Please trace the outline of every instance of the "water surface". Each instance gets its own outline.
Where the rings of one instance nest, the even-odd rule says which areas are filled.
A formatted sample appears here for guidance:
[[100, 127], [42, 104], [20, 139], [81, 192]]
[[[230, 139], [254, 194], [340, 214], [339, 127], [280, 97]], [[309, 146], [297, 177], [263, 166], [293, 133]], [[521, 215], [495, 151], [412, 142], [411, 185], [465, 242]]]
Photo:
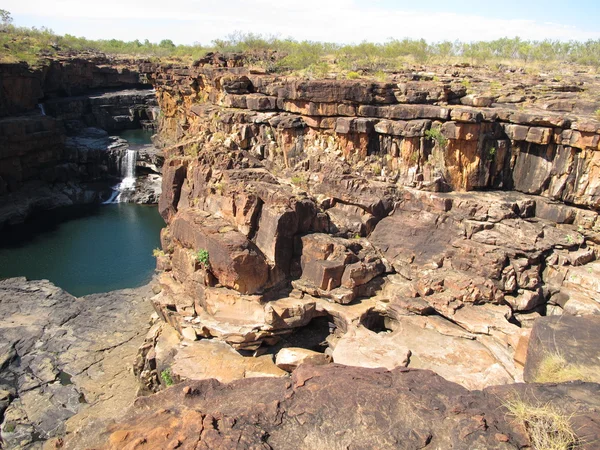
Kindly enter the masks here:
[[152, 143], [151, 136], [152, 138], [153, 133], [151, 130], [137, 129], [131, 130], [125, 130], [119, 133], [119, 137], [120, 137], [128, 141], [128, 142], [132, 147], [150, 144]]
[[160, 246], [159, 233], [164, 224], [155, 206], [122, 203], [117, 204], [67, 207], [46, 212], [34, 217], [23, 225], [0, 230], [0, 278], [25, 276], [29, 279], [48, 279], [75, 296], [140, 286], [150, 281], [155, 265], [155, 260], [152, 254], [153, 249]]

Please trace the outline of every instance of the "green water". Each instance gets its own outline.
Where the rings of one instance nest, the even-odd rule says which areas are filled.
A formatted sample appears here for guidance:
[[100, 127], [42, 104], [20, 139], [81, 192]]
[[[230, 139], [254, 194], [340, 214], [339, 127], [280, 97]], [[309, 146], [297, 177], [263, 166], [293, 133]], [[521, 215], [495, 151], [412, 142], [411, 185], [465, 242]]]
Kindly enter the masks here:
[[153, 249], [159, 247], [159, 233], [164, 223], [154, 206], [121, 203], [117, 204], [69, 207], [46, 212], [17, 227], [0, 230], [0, 278], [25, 276], [29, 279], [48, 279], [75, 296], [79, 296], [125, 288], [141, 286], [150, 280], [155, 266], [155, 260], [152, 254]]
[[130, 145], [135, 146], [142, 145], [151, 144], [151, 139], [153, 132], [148, 130], [138, 129], [132, 130], [125, 130], [119, 133], [119, 137], [127, 140]]

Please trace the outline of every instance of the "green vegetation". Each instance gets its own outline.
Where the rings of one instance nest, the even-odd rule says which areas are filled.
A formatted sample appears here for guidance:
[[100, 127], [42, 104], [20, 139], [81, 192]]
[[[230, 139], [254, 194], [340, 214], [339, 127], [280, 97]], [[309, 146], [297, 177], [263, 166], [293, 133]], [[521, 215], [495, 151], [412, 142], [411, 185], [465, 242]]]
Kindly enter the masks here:
[[594, 373], [587, 368], [583, 366], [568, 364], [564, 357], [558, 354], [553, 354], [545, 357], [541, 362], [537, 371], [534, 381], [541, 383], [555, 383], [578, 380], [590, 382], [597, 382], [598, 378], [594, 376]]
[[303, 71], [304, 75], [321, 78], [332, 72], [351, 79], [360, 73], [375, 75], [376, 79], [383, 80], [386, 73], [402, 69], [408, 63], [462, 63], [495, 65], [499, 67], [503, 64], [525, 66], [533, 63], [551, 66], [568, 63], [600, 67], [600, 39], [582, 42], [574, 41], [565, 42], [550, 40], [534, 41], [517, 38], [504, 38], [486, 42], [451, 42], [447, 41], [430, 43], [422, 39], [391, 39], [384, 43], [364, 43], [348, 45], [310, 41], [299, 41], [251, 33], [236, 32], [223, 39], [217, 39], [209, 44], [177, 45], [167, 38], [155, 43], [145, 40], [124, 41], [115, 39], [105, 40], [94, 40], [68, 35], [61, 36], [46, 28], [31, 28], [14, 26], [9, 11], [0, 10], [0, 60], [9, 62], [24, 61], [34, 64], [40, 61], [41, 57], [53, 55], [60, 51], [94, 51], [114, 55], [122, 55], [188, 62], [201, 57], [208, 51], [229, 52], [248, 52], [252, 63], [263, 66], [267, 70], [280, 72]]
[[600, 122], [600, 109], [597, 109], [594, 113], [596, 120], [599, 120]]
[[186, 156], [190, 156], [194, 158], [197, 158], [199, 153], [199, 143], [195, 142], [187, 145], [184, 148], [184, 153]]
[[347, 73], [346, 78], [350, 80], [353, 80], [361, 78], [359, 73], [354, 71], [351, 71]]
[[532, 447], [537, 450], [572, 450], [579, 447], [580, 442], [570, 423], [571, 416], [566, 415], [549, 403], [541, 405], [535, 405], [523, 400], [518, 397], [504, 404], [508, 411], [509, 415], [513, 416], [515, 420], [524, 426], [528, 433], [531, 441]]
[[153, 251], [153, 256], [156, 258], [160, 257], [165, 256], [165, 252], [162, 249], [156, 248]]
[[302, 187], [306, 187], [307, 185], [307, 180], [305, 177], [297, 175], [291, 177], [291, 182], [296, 186]]
[[13, 422], [7, 422], [4, 426], [3, 431], [6, 433], [12, 433], [14, 432], [16, 428], [16, 424]]
[[497, 149], [495, 147], [491, 147], [488, 151], [488, 159], [493, 160], [497, 152]]
[[447, 138], [444, 136], [439, 128], [433, 128], [425, 131], [425, 135], [428, 139], [433, 141], [438, 144], [441, 148], [445, 147], [448, 142]]
[[7, 10], [0, 9], [0, 25], [1, 29], [5, 29], [5, 27], [7, 27], [11, 24], [13, 20], [11, 15], [10, 12], [6, 11]]
[[169, 387], [175, 384], [175, 383], [172, 377], [171, 370], [170, 368], [167, 368], [160, 373], [160, 377], [166, 387]]
[[204, 266], [207, 267], [209, 264], [209, 254], [207, 250], [203, 249], [200, 249], [196, 254], [196, 260]]

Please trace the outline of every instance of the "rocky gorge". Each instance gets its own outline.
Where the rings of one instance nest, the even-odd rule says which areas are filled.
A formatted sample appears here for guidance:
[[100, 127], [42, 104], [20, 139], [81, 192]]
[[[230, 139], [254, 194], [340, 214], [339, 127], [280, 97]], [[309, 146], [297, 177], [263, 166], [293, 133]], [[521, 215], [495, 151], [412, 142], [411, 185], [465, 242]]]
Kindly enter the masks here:
[[[20, 223], [33, 213], [62, 206], [97, 202], [110, 197], [111, 187], [124, 175], [128, 143], [114, 135], [123, 130], [145, 128], [153, 129], [158, 113], [154, 92], [135, 61], [117, 60], [94, 54], [83, 54], [51, 59], [37, 67], [30, 67], [26, 64], [2, 64], [0, 68], [0, 84], [3, 94], [0, 100], [0, 225]], [[149, 174], [158, 175], [161, 159], [151, 146], [150, 151], [140, 155], [140, 161]], [[146, 201], [157, 202], [156, 194]]]
[[[158, 208], [168, 226], [161, 233], [162, 250], [157, 250], [157, 276], [151, 288], [79, 300], [44, 282], [5, 280], [0, 288], [1, 334], [7, 336], [1, 372], [4, 412], [2, 438], [13, 448], [351, 448], [541, 448], [534, 431], [548, 415], [566, 417], [575, 434], [566, 448], [596, 448], [600, 435], [597, 333], [600, 308], [598, 249], [600, 242], [600, 124], [592, 114], [599, 104], [593, 95], [596, 79], [580, 74], [558, 78], [464, 67], [420, 68], [390, 75], [389, 81], [320, 79], [315, 80], [272, 74], [244, 63], [243, 55], [210, 55], [188, 67], [137, 61], [117, 70], [110, 64], [83, 87], [68, 83], [68, 97], [44, 100], [46, 116], [31, 112], [39, 100], [2, 99], [6, 114], [30, 111], [19, 120], [71, 130], [56, 142], [59, 156], [15, 181], [13, 169], [0, 173], [10, 196], [22, 191], [29, 180], [57, 183], [44, 178], [48, 166], [76, 161], [81, 175], [81, 154], [71, 161], [63, 149], [80, 148], [95, 126], [108, 131], [131, 126], [131, 120], [155, 120], [161, 154], [145, 164], [162, 166], [162, 185]], [[38, 136], [26, 132], [6, 148], [5, 167], [29, 167], [28, 156], [43, 162]], [[130, 90], [93, 94], [87, 90], [117, 86]], [[515, 414], [515, 404], [524, 405], [531, 414], [525, 419]], [[99, 394], [113, 379], [112, 394]], [[31, 148], [31, 153], [10, 156], [20, 148]], [[87, 171], [80, 180], [88, 182], [97, 176]], [[112, 164], [93, 160], [94, 169]]]

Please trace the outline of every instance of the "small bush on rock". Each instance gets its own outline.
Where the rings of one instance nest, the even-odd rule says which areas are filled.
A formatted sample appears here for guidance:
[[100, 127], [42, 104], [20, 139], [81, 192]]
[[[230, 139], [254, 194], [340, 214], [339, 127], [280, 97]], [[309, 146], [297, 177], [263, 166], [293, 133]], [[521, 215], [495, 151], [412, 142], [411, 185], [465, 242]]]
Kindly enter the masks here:
[[165, 386], [169, 387], [175, 384], [173, 379], [172, 376], [170, 368], [167, 368], [160, 373], [161, 380], [164, 382]]
[[209, 264], [209, 254], [207, 250], [203, 249], [202, 249], [197, 252], [196, 256], [196, 260], [204, 266], [207, 267]]
[[425, 135], [428, 139], [433, 141], [437, 143], [440, 147], [445, 147], [448, 141], [446, 137], [444, 136], [439, 128], [433, 128], [425, 131]]

